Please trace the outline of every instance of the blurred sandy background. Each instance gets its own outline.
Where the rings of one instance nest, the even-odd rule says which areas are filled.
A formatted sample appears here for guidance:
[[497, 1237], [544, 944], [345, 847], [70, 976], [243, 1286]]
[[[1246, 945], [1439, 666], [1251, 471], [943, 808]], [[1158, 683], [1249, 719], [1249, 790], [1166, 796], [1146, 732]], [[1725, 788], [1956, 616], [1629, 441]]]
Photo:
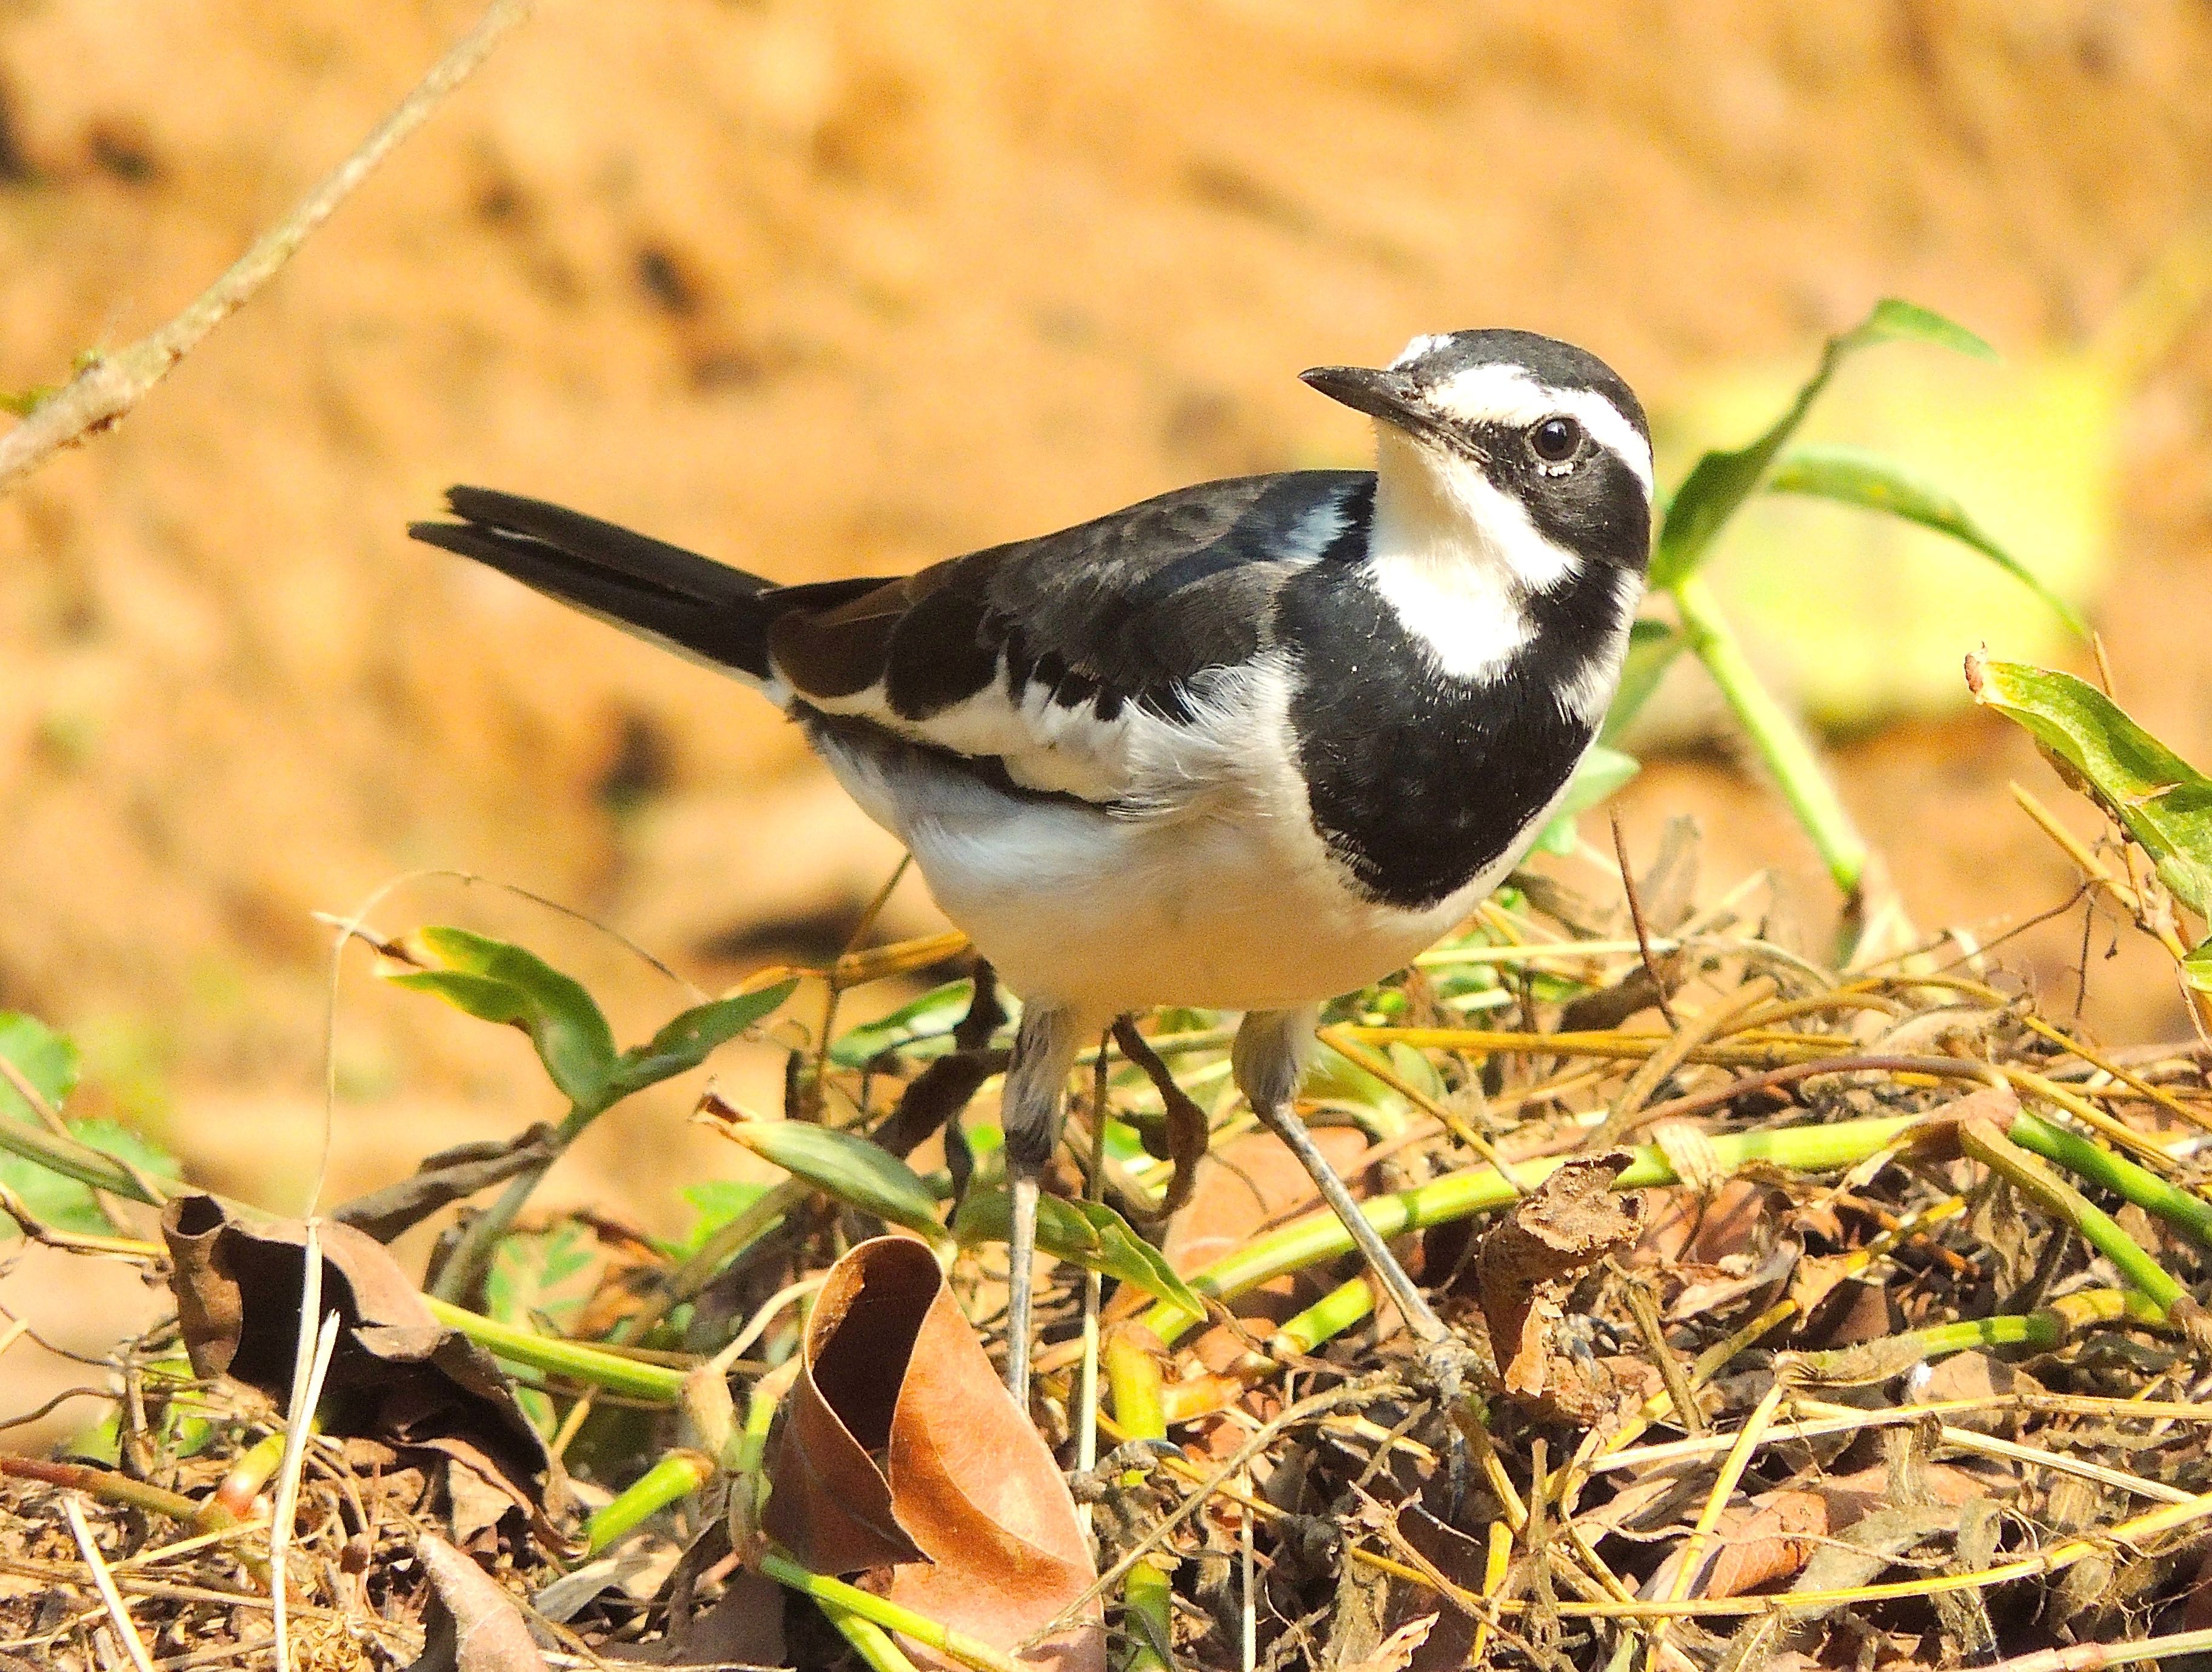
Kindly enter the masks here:
[[[1204, 476], [1358, 459], [1361, 425], [1296, 382], [1306, 364], [1388, 358], [1414, 331], [1508, 322], [1575, 337], [1611, 359], [1665, 418], [1727, 368], [1805, 368], [1820, 339], [1887, 293], [1924, 301], [2030, 358], [2086, 342], [2212, 197], [2212, 11], [2150, 0], [1564, 6], [1144, 0], [1093, 8], [973, 6], [912, 0], [550, 0], [278, 278], [117, 429], [0, 502], [0, 1000], [74, 1031], [89, 1058], [85, 1102], [143, 1120], [212, 1184], [282, 1204], [296, 1201], [318, 1144], [326, 939], [310, 912], [347, 909], [398, 872], [449, 866], [525, 885], [605, 918], [713, 987], [768, 959], [831, 953], [896, 855], [744, 693], [403, 538], [455, 479], [542, 494], [792, 579], [896, 568], [1067, 523]], [[469, 5], [0, 1], [0, 387], [59, 381], [79, 350], [130, 342], [176, 310], [372, 125], [475, 14]], [[2199, 322], [2148, 369], [2118, 428], [2112, 563], [2097, 611], [2136, 712], [2200, 761], [2212, 757], [2212, 326]], [[2066, 899], [2073, 877], [2011, 807], [2006, 777], [2050, 781], [2016, 736], [1972, 715], [1863, 733], [1839, 746], [1848, 793], [1923, 924], [2002, 925]], [[395, 1176], [424, 1150], [556, 1112], [525, 1047], [352, 974], [343, 996], [336, 1195]], [[1772, 864], [1820, 911], [1826, 887], [1796, 828], [1720, 750], [1656, 763], [1626, 798], [1631, 836], [1648, 849], [1668, 813], [1700, 813], [1716, 882]], [[378, 909], [386, 929], [449, 920], [517, 934], [588, 977], [631, 1034], [666, 1013], [667, 989], [586, 930], [451, 885], [417, 885]], [[603, 1134], [548, 1187], [671, 1225], [673, 1176], [728, 1164], [682, 1128], [680, 1096]], [[2088, 1014], [2109, 1035], [2172, 1035], [2184, 1022], [2153, 960], [2097, 930]], [[2013, 944], [2015, 964], [2069, 1003], [2083, 925], [2078, 912]], [[927, 903], [902, 898], [889, 927], [927, 927]]]

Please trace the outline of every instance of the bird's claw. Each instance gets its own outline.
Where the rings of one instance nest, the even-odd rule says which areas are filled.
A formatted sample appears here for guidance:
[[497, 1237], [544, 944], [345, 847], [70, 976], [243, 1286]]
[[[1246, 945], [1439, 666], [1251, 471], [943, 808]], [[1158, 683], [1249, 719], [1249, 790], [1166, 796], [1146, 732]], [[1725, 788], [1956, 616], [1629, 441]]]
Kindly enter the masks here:
[[1471, 1384], [1480, 1384], [1483, 1369], [1481, 1358], [1468, 1342], [1455, 1334], [1425, 1342], [1414, 1358], [1419, 1378], [1425, 1387], [1432, 1389], [1447, 1411], [1454, 1408], [1465, 1398]]

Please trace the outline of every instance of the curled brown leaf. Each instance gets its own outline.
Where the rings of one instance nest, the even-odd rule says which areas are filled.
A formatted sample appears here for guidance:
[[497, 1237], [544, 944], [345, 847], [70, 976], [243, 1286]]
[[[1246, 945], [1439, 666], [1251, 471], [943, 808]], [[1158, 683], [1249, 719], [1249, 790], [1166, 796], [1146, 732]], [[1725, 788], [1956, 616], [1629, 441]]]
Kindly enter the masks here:
[[[1012, 1650], [1084, 1596], [1097, 1577], [1070, 1494], [1052, 1454], [1006, 1390], [927, 1246], [907, 1237], [881, 1237], [854, 1247], [831, 1268], [809, 1324], [800, 1372], [773, 1462], [763, 1531], [818, 1572], [864, 1575], [860, 1583], [932, 1619], [999, 1648]], [[1096, 1614], [1033, 1648], [1024, 1658], [1057, 1672], [1097, 1672], [1104, 1666], [1103, 1626]], [[917, 1663], [940, 1664], [921, 1645], [901, 1640]]]
[[[325, 1304], [343, 1320], [326, 1384], [321, 1420], [327, 1432], [365, 1437], [436, 1453], [486, 1481], [545, 1532], [567, 1517], [572, 1507], [564, 1477], [489, 1356], [436, 1319], [414, 1284], [380, 1243], [353, 1226], [329, 1223], [319, 1227]], [[162, 1230], [185, 1345], [197, 1374], [231, 1376], [280, 1401], [289, 1393], [300, 1325], [306, 1226], [295, 1219], [249, 1224], [210, 1196], [179, 1196], [164, 1210]]]

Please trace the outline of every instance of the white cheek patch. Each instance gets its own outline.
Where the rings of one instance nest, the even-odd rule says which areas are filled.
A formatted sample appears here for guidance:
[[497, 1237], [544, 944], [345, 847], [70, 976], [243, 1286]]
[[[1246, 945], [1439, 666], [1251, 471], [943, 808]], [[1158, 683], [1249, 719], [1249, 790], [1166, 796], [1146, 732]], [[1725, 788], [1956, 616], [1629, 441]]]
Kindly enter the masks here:
[[1517, 501], [1497, 489], [1474, 463], [1407, 441], [1385, 429], [1370, 565], [1373, 581], [1410, 636], [1426, 648], [1438, 669], [1449, 677], [1482, 683], [1496, 678], [1528, 642], [1534, 631], [1522, 601], [1531, 592], [1549, 590], [1580, 572], [1581, 559], [1541, 536]]
[[1654, 483], [1652, 453], [1647, 441], [1611, 402], [1592, 390], [1558, 390], [1545, 386], [1518, 366], [1490, 364], [1471, 367], [1437, 384], [1426, 393], [1428, 403], [1460, 422], [1525, 428], [1553, 416], [1569, 416], [1577, 420], [1596, 443], [1614, 454], [1642, 483], [1649, 497]]
[[1493, 567], [1472, 563], [1449, 567], [1379, 556], [1372, 567], [1373, 582], [1410, 637], [1426, 648], [1439, 671], [1449, 678], [1473, 683], [1489, 683], [1499, 676], [1528, 644], [1534, 631], [1512, 589]]

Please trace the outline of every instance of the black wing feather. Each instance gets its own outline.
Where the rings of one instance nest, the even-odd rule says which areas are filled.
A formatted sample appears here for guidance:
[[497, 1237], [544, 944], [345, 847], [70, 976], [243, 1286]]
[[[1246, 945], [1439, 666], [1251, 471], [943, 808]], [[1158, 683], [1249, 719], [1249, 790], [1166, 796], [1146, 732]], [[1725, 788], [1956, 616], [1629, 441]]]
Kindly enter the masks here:
[[[545, 593], [760, 681], [781, 681], [802, 704], [827, 706], [849, 722], [880, 725], [909, 744], [957, 751], [1022, 775], [1043, 739], [1030, 739], [1019, 714], [1024, 693], [1042, 684], [1063, 708], [1089, 703], [1102, 723], [1134, 705], [1175, 720], [1189, 720], [1206, 672], [1247, 661], [1268, 647], [1285, 581], [1323, 555], [1317, 545], [1334, 529], [1357, 545], [1370, 518], [1373, 476], [1361, 471], [1310, 471], [1226, 480], [1186, 488], [1052, 535], [976, 551], [907, 576], [781, 587], [675, 546], [544, 502], [481, 489], [453, 488], [448, 504], [460, 521], [412, 525], [413, 537], [485, 562]], [[935, 738], [930, 720], [1004, 677], [1008, 708], [989, 747], [979, 748], [972, 723], [957, 745]]]

